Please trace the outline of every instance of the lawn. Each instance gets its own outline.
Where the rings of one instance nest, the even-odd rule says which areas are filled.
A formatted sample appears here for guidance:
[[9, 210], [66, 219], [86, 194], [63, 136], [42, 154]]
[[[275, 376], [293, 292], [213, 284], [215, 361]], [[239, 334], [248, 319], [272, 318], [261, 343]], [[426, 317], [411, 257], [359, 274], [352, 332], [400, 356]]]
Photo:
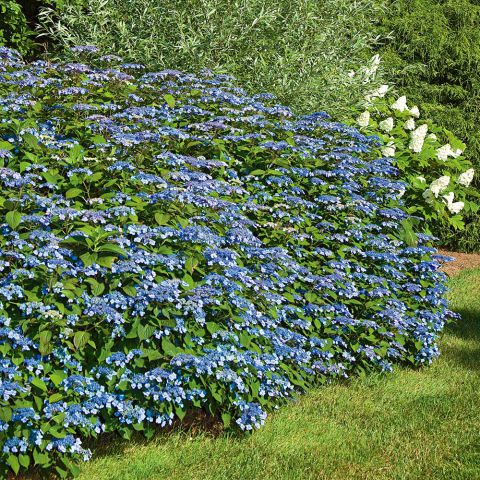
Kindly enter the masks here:
[[94, 460], [82, 468], [81, 480], [226, 479], [297, 479], [467, 479], [480, 479], [480, 307], [480, 269], [463, 272], [452, 280], [450, 296], [453, 308], [462, 315], [462, 320], [455, 326], [448, 329], [441, 342], [442, 357], [430, 367], [419, 371], [409, 369], [397, 370], [395, 375], [373, 376], [323, 388], [303, 397], [271, 417], [263, 429], [249, 437], [213, 437], [207, 434], [177, 432], [159, 436], [148, 444], [140, 442], [113, 443], [96, 452]]

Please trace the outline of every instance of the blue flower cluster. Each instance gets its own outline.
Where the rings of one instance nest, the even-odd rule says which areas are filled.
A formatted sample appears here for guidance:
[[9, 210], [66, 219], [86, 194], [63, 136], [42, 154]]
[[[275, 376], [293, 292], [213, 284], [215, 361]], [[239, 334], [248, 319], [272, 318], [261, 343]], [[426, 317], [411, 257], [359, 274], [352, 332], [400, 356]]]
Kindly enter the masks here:
[[[375, 158], [371, 152], [377, 141], [320, 113], [299, 117], [267, 95], [249, 96], [228, 77], [206, 71], [197, 76], [172, 70], [145, 74], [139, 66], [125, 65], [116, 57], [100, 57], [90, 63], [23, 62], [17, 52], [0, 47], [0, 353], [0, 427], [1, 461], [15, 472], [34, 463], [66, 476], [74, 461], [91, 457], [82, 440], [115, 430], [128, 438], [134, 430], [152, 434], [154, 426], [166, 426], [198, 407], [245, 431], [260, 428], [269, 412], [308, 387], [369, 370], [390, 371], [394, 363], [428, 364], [439, 354], [436, 339], [451, 314], [444, 298], [444, 275], [437, 271], [441, 262], [427, 236], [405, 231], [408, 220], [399, 199], [405, 187], [386, 158]], [[94, 47], [76, 48], [78, 55], [95, 56]]]

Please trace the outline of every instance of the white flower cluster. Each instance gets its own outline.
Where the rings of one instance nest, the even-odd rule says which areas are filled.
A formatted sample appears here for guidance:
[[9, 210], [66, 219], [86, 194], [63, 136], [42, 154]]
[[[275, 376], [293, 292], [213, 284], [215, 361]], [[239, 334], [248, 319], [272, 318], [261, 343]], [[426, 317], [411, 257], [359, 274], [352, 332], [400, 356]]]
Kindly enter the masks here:
[[407, 104], [407, 100], [406, 96], [400, 96], [391, 106], [391, 107], [393, 110], [397, 110], [401, 112], [403, 112], [408, 109]]
[[457, 202], [453, 202], [454, 196], [454, 192], [450, 192], [446, 195], [442, 195], [447, 204], [447, 207], [450, 212], [450, 213], [455, 214], [459, 213], [464, 207], [464, 202], [461, 201]]
[[370, 112], [367, 110], [365, 111], [357, 117], [357, 122], [360, 127], [367, 127], [369, 124], [370, 116]]
[[447, 188], [450, 182], [451, 177], [446, 175], [435, 180], [431, 183], [429, 188], [432, 193], [433, 193], [436, 198], [439, 194]]
[[[441, 193], [447, 189], [450, 183], [451, 177], [447, 175], [440, 177], [432, 182], [429, 187], [423, 192], [423, 197], [428, 203], [432, 203], [433, 197], [437, 198]], [[442, 195], [443, 200], [446, 202], [449, 212], [453, 214], [459, 213], [465, 206], [464, 202], [460, 201], [454, 202], [454, 192], [449, 192], [448, 194]], [[460, 175], [457, 180], [458, 184], [468, 187], [472, 181], [475, 173], [473, 167]], [[425, 181], [424, 177], [417, 177], [417, 179]]]
[[386, 157], [395, 157], [396, 147], [393, 141], [391, 141], [381, 148], [381, 150], [382, 154]]
[[379, 123], [379, 128], [384, 131], [386, 132], [390, 132], [394, 127], [394, 120], [392, 117], [388, 117], [388, 118], [384, 120]]
[[414, 130], [411, 134], [411, 139], [409, 147], [412, 151], [419, 154], [422, 150], [428, 129], [428, 124], [422, 124]]
[[470, 169], [466, 171], [459, 176], [457, 180], [457, 183], [463, 186], [468, 187], [471, 183], [473, 179], [474, 175], [475, 172], [473, 168], [470, 168]]
[[[381, 148], [382, 155], [386, 157], [395, 157], [398, 141], [403, 136], [400, 132], [397, 141], [395, 133], [389, 133], [394, 130], [396, 123], [409, 133], [410, 137], [408, 148], [415, 153], [422, 153], [426, 139], [432, 142], [439, 140], [434, 133], [428, 133], [429, 127], [426, 123], [417, 124], [417, 120], [420, 116], [420, 109], [416, 106], [409, 109], [406, 96], [400, 96], [390, 107], [392, 114], [378, 122], [378, 129], [386, 134], [385, 144]], [[438, 199], [446, 203], [448, 211], [452, 214], [457, 214], [465, 208], [465, 203], [461, 201], [455, 201], [455, 195], [453, 191], [446, 192], [451, 183], [451, 175], [444, 175], [432, 181], [423, 193], [423, 197], [427, 203], [432, 204]], [[450, 158], [456, 158], [463, 154], [463, 148], [454, 148], [448, 143], [436, 149], [436, 156], [441, 161], [446, 161]], [[467, 188], [472, 183], [475, 171], [472, 167], [458, 176], [456, 183]], [[365, 96], [367, 104], [376, 98], [383, 98], [389, 89], [388, 85], [383, 85]], [[362, 127], [369, 127], [371, 119], [368, 105], [366, 110], [358, 116], [357, 123]], [[417, 176], [416, 180], [427, 187], [427, 180], [422, 176]], [[372, 71], [379, 66], [373, 61]]]
[[453, 150], [450, 144], [448, 143], [437, 149], [437, 158], [442, 161], [446, 161], [450, 156], [454, 158], [456, 158], [462, 154], [464, 150], [460, 149]]
[[385, 84], [383, 84], [375, 90], [369, 93], [364, 97], [367, 102], [369, 103], [375, 98], [383, 98], [386, 94], [388, 92], [389, 86]]
[[403, 128], [406, 130], [414, 130], [415, 128], [415, 122], [414, 118], [409, 118], [404, 124]]

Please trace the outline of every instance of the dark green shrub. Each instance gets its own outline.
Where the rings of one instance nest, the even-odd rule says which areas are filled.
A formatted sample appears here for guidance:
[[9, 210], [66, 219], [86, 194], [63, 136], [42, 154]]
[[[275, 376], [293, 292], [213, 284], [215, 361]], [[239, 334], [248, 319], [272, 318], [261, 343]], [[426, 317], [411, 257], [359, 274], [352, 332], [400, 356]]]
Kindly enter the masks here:
[[[480, 156], [480, 5], [478, 0], [397, 0], [389, 3], [379, 29], [379, 34], [385, 38], [390, 33], [389, 39], [380, 49], [385, 68], [400, 91], [408, 96], [411, 101], [421, 106], [425, 116], [453, 132], [467, 144], [466, 155], [478, 169]], [[442, 243], [448, 247], [470, 251], [480, 249], [480, 230], [478, 226], [480, 219], [476, 214], [467, 219], [466, 229], [460, 234], [447, 228], [442, 230], [440, 235]]]
[[32, 32], [27, 24], [27, 20], [20, 4], [14, 0], [2, 0], [0, 3], [0, 45], [6, 45], [18, 49], [22, 54], [26, 54], [30, 52], [34, 44], [32, 40]]
[[398, 0], [391, 3], [382, 22], [381, 29], [383, 34], [392, 33], [391, 39], [382, 48], [382, 57], [386, 67], [395, 80], [397, 86], [405, 92], [412, 101], [422, 106], [423, 111], [467, 142], [471, 158], [475, 159], [479, 157], [480, 147], [480, 129], [478, 125], [480, 114], [480, 7], [479, 1], [465, 0]]

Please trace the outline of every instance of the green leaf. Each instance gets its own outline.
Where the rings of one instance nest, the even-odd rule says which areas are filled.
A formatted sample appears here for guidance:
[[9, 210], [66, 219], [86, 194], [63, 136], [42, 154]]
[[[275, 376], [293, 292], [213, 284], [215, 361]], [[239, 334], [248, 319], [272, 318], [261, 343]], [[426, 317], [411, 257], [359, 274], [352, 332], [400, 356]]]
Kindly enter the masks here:
[[154, 326], [150, 325], [139, 325], [138, 328], [138, 339], [142, 341], [147, 339], [151, 337], [155, 331], [156, 329]]
[[224, 413], [222, 413], [221, 417], [225, 428], [227, 428], [229, 427], [231, 423], [231, 419], [232, 417], [230, 413], [226, 412]]
[[76, 144], [70, 149], [69, 154], [69, 159], [73, 161], [74, 162], [82, 157], [84, 152], [83, 147], [80, 145]]
[[449, 218], [450, 225], [451, 224], [454, 228], [456, 230], [462, 230], [465, 228], [465, 224], [463, 220], [461, 215], [456, 215]]
[[105, 286], [104, 284], [99, 282], [92, 278], [86, 278], [85, 282], [90, 284], [92, 288], [92, 291], [93, 295], [97, 296], [101, 295], [104, 291], [105, 290]]
[[87, 267], [91, 265], [97, 261], [98, 257], [99, 256], [95, 253], [88, 253], [88, 252], [80, 256], [81, 259], [85, 266]]
[[188, 257], [185, 263], [185, 267], [190, 274], [190, 275], [194, 273], [193, 272], [195, 268], [199, 263], [198, 260], [192, 257]]
[[78, 188], [72, 188], [68, 190], [65, 195], [67, 199], [75, 198], [83, 193], [83, 190], [82, 190]]
[[169, 356], [173, 356], [177, 355], [178, 351], [177, 347], [166, 337], [163, 337], [161, 342], [164, 353]]
[[46, 384], [40, 379], [38, 377], [34, 377], [31, 381], [30, 383], [41, 390], [45, 392], [49, 391], [48, 390]]
[[11, 420], [12, 416], [12, 409], [8, 407], [2, 407], [0, 410], [0, 420], [1, 420], [7, 423]]
[[52, 374], [51, 373], [49, 377], [51, 381], [54, 385], [58, 387], [62, 381], [66, 378], [66, 374], [62, 373], [64, 372], [56, 371], [56, 372]]
[[45, 179], [48, 183], [56, 185], [58, 181], [58, 176], [52, 174], [48, 172], [42, 172], [41, 174]]
[[6, 215], [6, 221], [9, 226], [14, 230], [16, 229], [21, 222], [22, 215], [21, 217], [21, 215], [18, 211], [14, 210], [9, 212]]
[[418, 238], [413, 229], [411, 222], [408, 220], [403, 220], [401, 224], [402, 227], [399, 234], [399, 238], [406, 244], [410, 247], [416, 247], [418, 244]]
[[64, 396], [60, 393], [54, 393], [56, 394], [52, 394], [49, 398], [49, 403], [54, 403], [62, 399], [63, 397]]
[[164, 214], [158, 212], [156, 213], [155, 214], [155, 218], [156, 222], [160, 225], [165, 225], [171, 217], [169, 214]]
[[175, 412], [179, 419], [182, 421], [186, 414], [186, 410], [182, 409], [181, 407], [175, 406]]
[[39, 350], [42, 355], [47, 355], [45, 354], [51, 353], [51, 349], [52, 349], [50, 342], [52, 337], [52, 332], [48, 330], [45, 330], [39, 333]]
[[35, 465], [41, 465], [39, 466], [45, 465], [49, 463], [49, 458], [47, 454], [41, 453], [36, 450], [34, 450], [33, 453], [33, 457]]
[[28, 468], [30, 464], [30, 459], [29, 455], [23, 454], [19, 454], [18, 459], [21, 466], [25, 468]]
[[11, 150], [15, 147], [12, 144], [6, 141], [0, 141], [0, 149], [3, 150]]
[[143, 354], [145, 357], [146, 355], [149, 361], [154, 361], [159, 359], [163, 356], [160, 351], [152, 349], [146, 349], [142, 348]]
[[89, 332], [85, 331], [77, 331], [74, 336], [73, 342], [76, 348], [79, 349], [83, 348], [88, 342], [91, 336]]
[[20, 469], [20, 464], [17, 456], [12, 454], [7, 457], [7, 462], [12, 469], [15, 473], [17, 475]]
[[101, 252], [116, 253], [123, 256], [127, 257], [128, 255], [126, 251], [121, 247], [119, 245], [108, 243], [110, 244], [105, 244], [98, 247], [97, 251]]
[[163, 96], [164, 99], [170, 108], [174, 108], [176, 103], [175, 99], [171, 94], [167, 94]]
[[94, 144], [104, 144], [106, 143], [106, 139], [102, 136], [98, 135], [96, 135], [92, 137], [91, 140]]
[[111, 267], [113, 262], [117, 259], [117, 257], [109, 256], [100, 256], [102, 257], [98, 257], [97, 262], [100, 266], [103, 266], [109, 268]]
[[39, 142], [37, 138], [33, 135], [29, 133], [26, 133], [22, 135], [23, 142], [29, 147], [35, 150], [39, 148]]
[[131, 285], [126, 285], [122, 287], [123, 291], [128, 295], [132, 297], [135, 297], [137, 292], [135, 287]]
[[213, 322], [206, 322], [207, 330], [212, 334], [220, 330], [222, 328], [217, 323]]

